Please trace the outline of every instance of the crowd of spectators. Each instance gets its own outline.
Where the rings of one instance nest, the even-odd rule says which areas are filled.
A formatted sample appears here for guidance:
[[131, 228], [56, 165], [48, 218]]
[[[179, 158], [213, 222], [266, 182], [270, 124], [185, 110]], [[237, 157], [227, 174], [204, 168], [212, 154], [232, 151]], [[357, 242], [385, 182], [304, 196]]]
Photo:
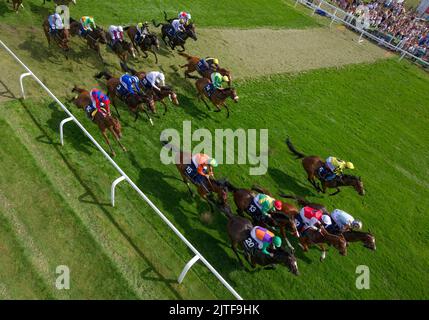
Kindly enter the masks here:
[[407, 9], [404, 5], [404, 0], [375, 0], [368, 2], [364, 2], [361, 0], [330, 0], [332, 2], [345, 11], [352, 14], [361, 21], [364, 29], [369, 32], [402, 49], [426, 61], [429, 61], [429, 22], [419, 17], [418, 13], [413, 9]]

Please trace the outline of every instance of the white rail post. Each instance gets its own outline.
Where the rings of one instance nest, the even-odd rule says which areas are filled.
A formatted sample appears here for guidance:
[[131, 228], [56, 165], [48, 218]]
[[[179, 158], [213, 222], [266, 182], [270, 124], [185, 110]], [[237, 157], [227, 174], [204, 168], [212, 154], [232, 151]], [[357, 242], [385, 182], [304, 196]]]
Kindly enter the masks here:
[[115, 191], [117, 184], [118, 184], [122, 181], [126, 179], [124, 178], [126, 177], [122, 176], [113, 181], [113, 182], [111, 186], [111, 204], [113, 208], [115, 205]]
[[187, 273], [194, 264], [200, 259], [198, 255], [196, 255], [187, 263], [179, 276], [178, 281], [179, 284], [181, 284]]
[[63, 127], [65, 123], [75, 120], [71, 117], [70, 117], [63, 119], [60, 123], [60, 141], [62, 146], [64, 146], [64, 142]]
[[295, 3], [294, 7], [296, 7], [299, 1], [300, 0], [296, 0]]
[[336, 18], [336, 14], [338, 9], [336, 8], [331, 18], [331, 22], [329, 26], [330, 26], [331, 29], [332, 25], [334, 22]]
[[358, 43], [361, 43], [365, 40], [362, 39], [363, 35], [363, 31], [362, 31], [359, 38]]
[[322, 3], [320, 0], [319, 1], [319, 3], [317, 7], [316, 6], [314, 10], [311, 15], [311, 16], [315, 16], [314, 15], [318, 9], [319, 11]]
[[23, 83], [23, 79], [28, 76], [29, 76], [33, 75], [29, 72], [21, 74], [20, 78], [20, 82], [21, 94], [22, 98], [25, 99], [25, 93]]

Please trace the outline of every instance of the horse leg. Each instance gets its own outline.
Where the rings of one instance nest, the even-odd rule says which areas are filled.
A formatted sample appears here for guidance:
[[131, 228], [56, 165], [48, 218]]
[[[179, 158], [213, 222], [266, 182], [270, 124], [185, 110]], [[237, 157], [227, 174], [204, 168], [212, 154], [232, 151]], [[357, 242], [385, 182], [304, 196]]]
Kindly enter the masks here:
[[163, 115], [165, 115], [166, 114], [168, 110], [167, 105], [163, 100], [159, 101], [162, 103], [165, 109]]
[[102, 131], [103, 138], [104, 137], [106, 142], [108, 145], [111, 152], [112, 157], [116, 157], [114, 156], [116, 155], [111, 145], [110, 141], [107, 136], [106, 131], [106, 129], [100, 131]]
[[152, 54], [153, 52], [153, 56], [154, 55], [156, 60], [156, 64], [158, 64], [158, 58], [156, 52], [153, 50], [151, 49], [149, 50]]
[[320, 244], [319, 247], [321, 249], [322, 253], [321, 252], [320, 262], [323, 262], [325, 260], [326, 256], [326, 250], [323, 244]]
[[121, 142], [119, 137], [115, 131], [112, 127], [109, 127], [110, 132], [112, 133], [115, 139], [120, 146], [125, 153], [128, 150], [125, 147]]
[[244, 269], [245, 267], [245, 266], [239, 255], [237, 248], [237, 244], [236, 242], [232, 242], [231, 247], [234, 252], [235, 253], [238, 260], [240, 264]]
[[115, 99], [115, 95], [113, 95], [113, 98], [111, 100], [114, 107], [117, 115], [119, 120], [120, 116], [120, 115], [116, 106]]
[[244, 211], [242, 209], [238, 208], [237, 208], [236, 212], [238, 212], [236, 213], [242, 217], [246, 216], [244, 215]]
[[231, 117], [230, 116], [230, 112], [228, 107], [225, 103], [224, 106], [226, 108], [227, 112], [227, 118]]
[[308, 246], [308, 242], [306, 238], [304, 237], [300, 237], [299, 240], [299, 245], [303, 250], [304, 252], [308, 252], [309, 248]]
[[180, 45], [180, 47], [183, 49], [178, 51], [183, 52], [185, 51], [185, 49], [184, 45]]
[[293, 252], [295, 251], [294, 247], [291, 244], [288, 239], [286, 235], [285, 228], [283, 225], [280, 229], [282, 235], [285, 240], [287, 245], [291, 250]]

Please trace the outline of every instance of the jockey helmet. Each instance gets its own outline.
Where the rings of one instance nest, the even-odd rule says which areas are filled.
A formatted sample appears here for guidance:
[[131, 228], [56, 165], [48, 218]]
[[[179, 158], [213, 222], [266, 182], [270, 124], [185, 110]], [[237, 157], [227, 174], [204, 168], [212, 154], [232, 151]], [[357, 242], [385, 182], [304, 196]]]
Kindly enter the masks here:
[[214, 58], [213, 61], [214, 64], [218, 65], [219, 64], [219, 60], [216, 58]]
[[213, 167], [217, 167], [218, 165], [217, 160], [213, 158], [212, 158], [208, 160], [208, 164], [212, 166]]
[[123, 32], [123, 27], [121, 26], [119, 26], [118, 29], [119, 32]]
[[282, 241], [280, 237], [278, 236], [276, 236], [274, 237], [272, 242], [275, 247], [281, 247], [282, 243]]
[[140, 30], [143, 26], [143, 23], [141, 22], [140, 21], [137, 25], [137, 26]]
[[349, 162], [346, 162], [346, 168], [350, 169], [354, 169], [354, 167], [353, 163]]
[[351, 224], [352, 229], [358, 230], [362, 229], [362, 222], [358, 220], [354, 220]]
[[228, 76], [223, 76], [223, 78], [222, 78], [224, 82], [229, 82], [229, 80]]
[[279, 200], [275, 200], [274, 202], [274, 206], [276, 210], [282, 210], [282, 202]]
[[332, 221], [330, 217], [328, 216], [330, 215], [322, 215], [321, 221], [322, 219], [323, 224], [327, 225], [327, 226], [332, 224]]

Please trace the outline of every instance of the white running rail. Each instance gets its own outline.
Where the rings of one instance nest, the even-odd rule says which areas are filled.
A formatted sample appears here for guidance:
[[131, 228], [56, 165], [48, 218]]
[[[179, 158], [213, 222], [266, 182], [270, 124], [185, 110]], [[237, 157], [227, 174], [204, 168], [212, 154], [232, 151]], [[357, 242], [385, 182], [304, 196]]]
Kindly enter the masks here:
[[69, 116], [60, 123], [61, 142], [63, 145], [63, 126], [66, 122], [73, 121], [92, 142], [117, 171], [121, 176], [112, 182], [111, 191], [111, 197], [112, 205], [114, 206], [115, 187], [120, 182], [124, 180], [128, 182], [133, 189], [138, 193], [161, 218], [186, 245], [194, 254], [193, 258], [186, 264], [178, 279], [178, 283], [182, 283], [183, 280], [190, 268], [199, 260], [203, 263], [234, 296], [237, 300], [243, 300], [241, 296], [234, 289], [198, 251], [180, 232], [136, 185], [100, 145], [74, 116], [63, 104], [23, 62], [0, 40], [0, 45], [24, 68], [27, 72], [22, 74], [20, 77], [20, 82], [22, 97], [25, 98], [25, 94], [23, 84], [23, 79], [28, 76], [32, 77], [64, 111]]
[[295, 0], [295, 7], [299, 3], [313, 10], [312, 15], [316, 13], [317, 10], [321, 10], [325, 13], [327, 17], [331, 19], [330, 27], [335, 22], [339, 22], [351, 28], [359, 34], [360, 32], [359, 43], [363, 41], [362, 39], [364, 35], [365, 36], [375, 41], [379, 44], [384, 46], [394, 51], [399, 52], [401, 56], [400, 56], [399, 60], [402, 60], [405, 56], [418, 61], [426, 66], [429, 66], [429, 62], [425, 61], [420, 58], [401, 48], [401, 42], [396, 46], [391, 43], [393, 37], [389, 42], [382, 38], [380, 38], [364, 30], [364, 28], [349, 23], [358, 18], [350, 13], [346, 12], [339, 8], [323, 0], [312, 0], [312, 3], [308, 0]]

